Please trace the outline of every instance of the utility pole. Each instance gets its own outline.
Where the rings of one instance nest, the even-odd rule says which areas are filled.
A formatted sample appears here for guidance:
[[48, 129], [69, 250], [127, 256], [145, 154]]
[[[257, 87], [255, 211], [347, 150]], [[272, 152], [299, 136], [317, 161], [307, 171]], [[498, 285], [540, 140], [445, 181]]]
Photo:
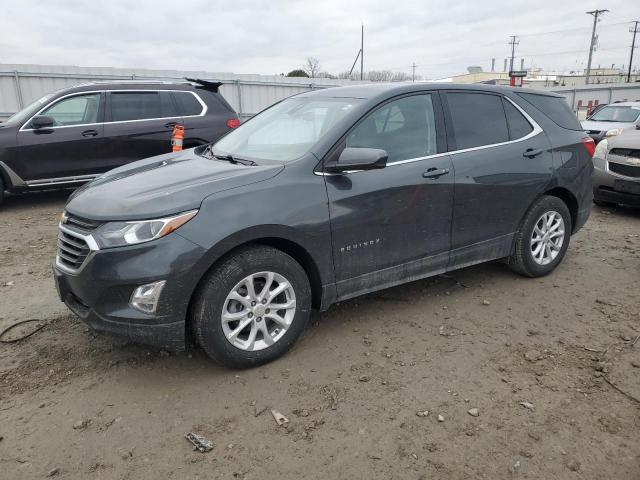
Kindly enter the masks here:
[[511, 71], [513, 71], [514, 67], [515, 46], [519, 44], [518, 37], [514, 35], [510, 36], [511, 40], [508, 42], [511, 46], [510, 70]]
[[598, 21], [598, 17], [602, 14], [609, 11], [607, 9], [597, 10], [585, 12], [594, 17], [593, 27], [588, 58], [587, 68], [586, 73], [585, 84], [589, 84], [591, 71], [592, 55], [595, 47], [596, 37], [596, 26]]
[[363, 69], [364, 48], [364, 26], [362, 23], [361, 28], [361, 45], [360, 54], [361, 52], [360, 59], [360, 68], [361, 66], [360, 78], [361, 82], [364, 78]]
[[416, 66], [415, 61], [412, 65], [412, 82], [415, 82], [415, 72]]
[[633, 57], [635, 46], [635, 44], [636, 34], [639, 33], [638, 27], [638, 23], [640, 23], [640, 21], [636, 20], [635, 22], [634, 20], [634, 27], [629, 31], [633, 33], [632, 47], [631, 45], [631, 48], [629, 66], [628, 68], [627, 83], [631, 83], [630, 82], [632, 67]]

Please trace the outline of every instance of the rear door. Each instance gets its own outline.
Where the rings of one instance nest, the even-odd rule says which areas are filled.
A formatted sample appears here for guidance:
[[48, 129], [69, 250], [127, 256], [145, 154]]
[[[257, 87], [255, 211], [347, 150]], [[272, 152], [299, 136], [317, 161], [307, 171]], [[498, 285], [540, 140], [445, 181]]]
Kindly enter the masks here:
[[445, 268], [448, 262], [453, 194], [453, 173], [449, 155], [441, 152], [444, 146], [442, 113], [437, 94], [425, 93], [401, 97], [383, 104], [365, 117], [349, 132], [344, 140], [329, 157], [328, 162], [333, 161], [345, 147], [385, 149], [390, 156], [384, 169], [325, 176], [331, 221], [334, 261], [339, 298], [357, 295], [380, 287], [401, 283]]
[[169, 152], [172, 150], [171, 143], [172, 130], [175, 125], [182, 122], [182, 118], [177, 114], [177, 110], [169, 91], [137, 90], [107, 92], [106, 101], [106, 120], [104, 134], [109, 154], [109, 169], [137, 160]]
[[103, 128], [103, 92], [87, 92], [68, 95], [54, 101], [36, 115], [52, 117], [54, 124], [51, 128], [33, 129], [29, 120], [18, 132], [17, 138], [19, 162], [16, 162], [14, 170], [25, 181], [37, 183], [41, 182], [50, 183], [66, 178], [100, 173], [102, 164], [105, 158]]
[[538, 196], [544, 192], [551, 178], [553, 167], [553, 161], [548, 139], [534, 120], [508, 99], [498, 94], [473, 91], [450, 91], [446, 93], [445, 108], [449, 146], [455, 172], [451, 265], [459, 266], [476, 263], [492, 258], [498, 258], [510, 254], [514, 234], [527, 209]]

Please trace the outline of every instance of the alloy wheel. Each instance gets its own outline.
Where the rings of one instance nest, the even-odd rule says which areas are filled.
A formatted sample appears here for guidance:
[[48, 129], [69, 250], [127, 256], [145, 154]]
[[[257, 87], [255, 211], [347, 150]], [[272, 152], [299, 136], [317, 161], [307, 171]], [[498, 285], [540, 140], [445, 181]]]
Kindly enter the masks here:
[[265, 271], [249, 275], [240, 281], [236, 285], [227, 296], [223, 305], [221, 319], [223, 331], [228, 341], [237, 348], [246, 351], [258, 351], [269, 347], [282, 338], [290, 326], [295, 316], [296, 308], [295, 292], [290, 282], [283, 276], [275, 272]]
[[547, 265], [554, 261], [557, 256], [560, 252], [564, 243], [565, 235], [565, 224], [561, 215], [555, 211], [549, 211], [541, 215], [534, 227], [531, 238], [530, 247], [533, 260], [540, 265]]

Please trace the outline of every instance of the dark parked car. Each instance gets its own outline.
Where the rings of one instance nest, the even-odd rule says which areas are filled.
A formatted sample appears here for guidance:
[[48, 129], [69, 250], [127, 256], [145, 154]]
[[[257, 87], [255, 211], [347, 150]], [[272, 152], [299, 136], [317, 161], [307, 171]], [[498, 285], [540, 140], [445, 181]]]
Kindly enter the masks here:
[[195, 80], [190, 83], [123, 81], [108, 83], [91, 83], [68, 88], [46, 96], [30, 105], [0, 124], [0, 204], [5, 191], [26, 191], [45, 188], [78, 186], [111, 169], [137, 160], [171, 151], [171, 139], [173, 128], [177, 123], [185, 126], [184, 144], [187, 148], [212, 142], [240, 124], [237, 114], [218, 92], [219, 83]]
[[247, 367], [271, 360], [286, 352], [304, 330], [312, 307], [323, 310], [336, 302], [391, 286], [490, 260], [505, 259], [514, 271], [533, 278], [550, 273], [562, 260], [572, 235], [587, 221], [592, 203], [593, 140], [588, 137], [562, 97], [535, 91], [485, 86], [414, 84], [334, 88], [297, 95], [272, 106], [211, 146], [151, 158], [109, 172], [78, 191], [69, 200], [60, 225], [59, 246], [54, 272], [61, 299], [91, 327], [170, 349], [183, 348], [190, 335], [213, 359], [232, 367]]

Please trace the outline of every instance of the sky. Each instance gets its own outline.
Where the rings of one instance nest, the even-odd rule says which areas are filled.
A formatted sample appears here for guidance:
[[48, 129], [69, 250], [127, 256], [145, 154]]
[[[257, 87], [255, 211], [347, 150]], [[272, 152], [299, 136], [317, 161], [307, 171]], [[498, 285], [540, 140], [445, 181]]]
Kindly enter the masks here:
[[[413, 62], [416, 66], [416, 74], [426, 79], [435, 79], [466, 72], [466, 66], [477, 65], [490, 71], [492, 58], [496, 58], [496, 70], [502, 70], [504, 58], [510, 55], [509, 35], [519, 35], [519, 43], [516, 48], [516, 66], [525, 58], [525, 68], [538, 67], [555, 71], [582, 70], [586, 67], [593, 17], [584, 12], [597, 8], [609, 10], [598, 24], [598, 48], [594, 54], [593, 66], [628, 66], [632, 35], [629, 31], [632, 20], [640, 20], [640, 7], [636, 0], [528, 0], [449, 1], [437, 0], [373, 0], [361, 1], [335, 0], [309, 1], [265, 0], [218, 1], [210, 0], [171, 0], [137, 1], [107, 0], [92, 2], [73, 0], [3, 0], [0, 4], [0, 63], [125, 67], [261, 74], [281, 74], [302, 66], [310, 55], [320, 60], [321, 70], [333, 73], [349, 70], [360, 48], [360, 25], [364, 24], [364, 71], [386, 69], [411, 73]], [[640, 66], [640, 49], [636, 49], [635, 65]], [[640, 45], [640, 34], [635, 44]]]

